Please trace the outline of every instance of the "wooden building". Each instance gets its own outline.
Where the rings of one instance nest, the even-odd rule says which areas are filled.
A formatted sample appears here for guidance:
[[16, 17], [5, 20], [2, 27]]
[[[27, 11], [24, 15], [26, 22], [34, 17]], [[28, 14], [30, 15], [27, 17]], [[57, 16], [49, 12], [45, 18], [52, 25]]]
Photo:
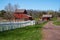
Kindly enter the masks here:
[[45, 21], [51, 20], [52, 16], [53, 15], [46, 15], [46, 14], [42, 16], [42, 20], [46, 20]]
[[27, 11], [23, 9], [19, 9], [15, 11], [14, 14], [15, 20], [23, 21], [32, 20], [33, 20], [31, 16], [27, 14]]

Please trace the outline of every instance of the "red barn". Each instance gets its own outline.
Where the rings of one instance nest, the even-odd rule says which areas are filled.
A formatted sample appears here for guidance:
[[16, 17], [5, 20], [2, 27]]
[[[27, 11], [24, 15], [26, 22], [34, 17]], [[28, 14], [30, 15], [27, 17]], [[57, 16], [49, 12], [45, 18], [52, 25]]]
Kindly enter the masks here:
[[27, 21], [28, 20], [32, 20], [32, 17], [29, 15], [28, 15], [26, 10], [22, 9], [19, 9], [15, 11], [14, 14], [15, 20], [20, 20], [18, 21], [22, 20], [23, 22], [23, 20]]

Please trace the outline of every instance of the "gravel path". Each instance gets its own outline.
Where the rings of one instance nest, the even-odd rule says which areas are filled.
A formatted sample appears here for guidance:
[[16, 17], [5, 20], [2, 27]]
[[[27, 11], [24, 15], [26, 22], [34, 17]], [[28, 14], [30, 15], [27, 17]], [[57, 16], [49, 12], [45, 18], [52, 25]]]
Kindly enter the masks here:
[[60, 40], [60, 26], [56, 26], [52, 24], [54, 22], [51, 21], [49, 22], [45, 25], [44, 24], [43, 31], [43, 40]]

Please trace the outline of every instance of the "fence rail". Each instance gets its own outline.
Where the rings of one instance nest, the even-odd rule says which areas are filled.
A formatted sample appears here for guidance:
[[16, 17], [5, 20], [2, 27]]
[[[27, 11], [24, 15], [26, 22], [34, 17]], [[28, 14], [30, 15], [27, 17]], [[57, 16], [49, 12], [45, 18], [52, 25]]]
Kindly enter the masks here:
[[33, 21], [28, 21], [16, 22], [0, 22], [0, 31], [2, 31], [14, 29], [24, 27], [31, 25], [34, 25], [35, 23], [34, 19]]

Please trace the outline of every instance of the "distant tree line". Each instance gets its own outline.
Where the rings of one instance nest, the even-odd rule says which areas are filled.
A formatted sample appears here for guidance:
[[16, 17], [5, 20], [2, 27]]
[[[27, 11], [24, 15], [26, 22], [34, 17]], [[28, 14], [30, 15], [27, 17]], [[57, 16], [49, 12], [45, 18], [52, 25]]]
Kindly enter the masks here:
[[[0, 10], [0, 17], [7, 19], [9, 19], [9, 20], [13, 18], [14, 18], [13, 13], [14, 11], [18, 9], [19, 5], [14, 4], [16, 5], [12, 5], [9, 3], [10, 4], [6, 5], [4, 10]], [[41, 18], [43, 14], [52, 14], [54, 18], [55, 17], [60, 17], [60, 9], [59, 11], [55, 11], [51, 10], [46, 11], [34, 10], [30, 9], [32, 10], [27, 10], [27, 13], [33, 17], [34, 19], [39, 18]]]
[[54, 16], [52, 17], [60, 17], [60, 11], [55, 11], [51, 10], [45, 11], [33, 10], [27, 10], [28, 14], [32, 16], [34, 18], [41, 18], [43, 14], [50, 14]]

